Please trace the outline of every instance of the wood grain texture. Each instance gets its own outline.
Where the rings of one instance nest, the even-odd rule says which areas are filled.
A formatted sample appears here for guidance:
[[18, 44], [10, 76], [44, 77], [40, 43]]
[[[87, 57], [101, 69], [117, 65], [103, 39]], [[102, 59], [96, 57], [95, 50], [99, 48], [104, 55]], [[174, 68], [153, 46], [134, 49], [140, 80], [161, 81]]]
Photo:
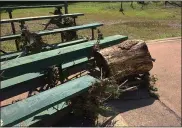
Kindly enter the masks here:
[[115, 76], [116, 75], [122, 77], [128, 76], [131, 75], [145, 73], [149, 71], [153, 68], [153, 64], [150, 53], [148, 50], [148, 48], [145, 42], [141, 40], [131, 40], [129, 41], [125, 41], [119, 44], [100, 50], [99, 54], [100, 53], [102, 55], [106, 62], [109, 68], [109, 72], [111, 76]]

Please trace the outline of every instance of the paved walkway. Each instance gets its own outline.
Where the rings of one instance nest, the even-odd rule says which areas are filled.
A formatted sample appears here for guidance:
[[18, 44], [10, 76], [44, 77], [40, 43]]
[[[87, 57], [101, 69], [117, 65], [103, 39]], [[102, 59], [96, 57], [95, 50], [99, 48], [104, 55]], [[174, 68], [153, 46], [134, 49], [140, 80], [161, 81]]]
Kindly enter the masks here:
[[[161, 102], [162, 102], [173, 111], [180, 117], [181, 117], [181, 39], [179, 38], [173, 38], [175, 39], [170, 38], [172, 39], [159, 40], [157, 44], [157, 42], [158, 41], [148, 41], [150, 42], [148, 45], [149, 50], [151, 53], [152, 57], [156, 58], [156, 61], [152, 70], [151, 69], [151, 74], [156, 74], [157, 78], [159, 79], [156, 84], [159, 90], [160, 98]], [[152, 42], [156, 42], [156, 43], [152, 43]]]
[[111, 105], [116, 109], [124, 119], [128, 126], [181, 126], [181, 38], [170, 38], [168, 39], [147, 41], [147, 44], [152, 57], [156, 59], [156, 62], [154, 62], [154, 66], [152, 70], [151, 69], [151, 74], [155, 74], [158, 79], [156, 85], [158, 89], [158, 92], [160, 96], [160, 100], [155, 100], [147, 95], [143, 95], [143, 97], [138, 98], [140, 99], [135, 98], [132, 100], [112, 101]]

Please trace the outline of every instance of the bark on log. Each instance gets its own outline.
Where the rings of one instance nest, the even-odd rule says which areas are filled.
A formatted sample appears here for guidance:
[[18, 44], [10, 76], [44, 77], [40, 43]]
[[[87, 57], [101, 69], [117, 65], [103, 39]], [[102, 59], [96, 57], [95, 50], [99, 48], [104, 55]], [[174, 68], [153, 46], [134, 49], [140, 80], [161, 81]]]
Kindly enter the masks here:
[[99, 68], [102, 68], [102, 71], [105, 73], [103, 74], [105, 77], [112, 76], [122, 78], [133, 75], [139, 74], [143, 74], [148, 72], [153, 68], [153, 64], [150, 53], [149, 54], [148, 48], [145, 42], [141, 40], [129, 40], [116, 45], [112, 46], [101, 50], [94, 55], [96, 60], [96, 62]]

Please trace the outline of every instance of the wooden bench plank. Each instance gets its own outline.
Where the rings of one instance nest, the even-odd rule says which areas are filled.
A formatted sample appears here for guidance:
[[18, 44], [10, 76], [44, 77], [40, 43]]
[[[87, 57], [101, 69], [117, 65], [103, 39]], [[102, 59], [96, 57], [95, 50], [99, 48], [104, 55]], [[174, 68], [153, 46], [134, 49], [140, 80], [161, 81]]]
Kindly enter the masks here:
[[44, 75], [43, 73], [36, 72], [34, 73], [29, 73], [15, 77], [12, 78], [7, 80], [1, 81], [1, 88], [0, 89], [4, 89], [12, 86], [26, 81], [34, 79], [40, 77]]
[[7, 23], [15, 22], [26, 21], [39, 20], [48, 19], [61, 17], [59, 18], [63, 17], [61, 18], [68, 17], [73, 17], [82, 16], [85, 14], [81, 13], [72, 13], [74, 14], [70, 14], [56, 15], [43, 16], [31, 17], [26, 17], [20, 18], [6, 19], [2, 19], [0, 22], [0, 24]]
[[1, 119], [3, 123], [3, 126], [12, 126], [25, 120], [47, 109], [51, 108], [51, 107], [61, 103], [62, 102], [67, 100], [87, 90], [93, 83], [97, 81], [98, 80], [88, 75], [87, 75], [76, 79], [63, 84], [60, 86], [55, 87], [49, 90], [43, 92], [31, 97], [24, 100], [20, 101], [8, 106], [1, 108]]
[[[34, 73], [26, 73], [26, 74], [11, 78], [12, 79], [6, 79], [8, 80], [1, 81], [1, 88], [0, 88], [1, 90], [6, 88], [11, 87], [18, 84], [28, 81], [33, 80], [33, 79], [42, 77], [44, 74], [45, 73], [36, 72], [32, 72]], [[82, 64], [88, 62], [90, 59], [90, 61], [94, 59], [93, 58], [89, 59], [86, 57], [76, 60], [74, 60], [74, 61], [63, 64], [62, 67], [64, 69], [70, 68], [70, 67]]]
[[[5, 70], [2, 75], [2, 76], [6, 77], [3, 79], [6, 79], [21, 75], [22, 74], [30, 72], [36, 72], [44, 69], [52, 65], [57, 64], [66, 63], [74, 60], [78, 58], [78, 59], [82, 57], [86, 57], [91, 55], [93, 45], [96, 43], [96, 40], [91, 40], [93, 41], [89, 41], [86, 43], [78, 44], [71, 46], [60, 48], [53, 50], [40, 53], [23, 57], [14, 59], [7, 61], [1, 62], [1, 71]], [[102, 40], [100, 42], [100, 47], [102, 48], [120, 43], [122, 41], [126, 40], [127, 38], [127, 36], [117, 35], [114, 36], [106, 37]]]
[[2, 41], [12, 40], [15, 39], [20, 38], [21, 34], [17, 34], [15, 35], [9, 35], [0, 37], [0, 40], [2, 44]]
[[53, 47], [47, 47], [47, 50], [56, 49], [57, 48], [61, 48], [73, 45], [81, 43], [88, 41], [88, 39], [80, 39], [76, 40], [67, 42], [64, 42], [53, 44]]
[[[76, 26], [64, 28], [55, 29], [51, 30], [46, 30], [38, 32], [35, 32], [39, 35], [42, 36], [51, 34], [56, 33], [60, 33], [66, 31], [74, 31], [86, 29], [90, 28], [94, 28], [99, 27], [104, 25], [101, 23], [91, 23], [93, 24], [88, 24]], [[0, 38], [0, 41], [3, 41], [15, 39], [19, 38], [21, 35], [22, 34], [15, 34], [17, 35], [12, 35], [4, 36]]]
[[1, 7], [0, 10], [7, 10], [20, 9], [24, 9], [37, 8], [46, 8], [59, 7], [65, 7], [65, 5], [64, 4], [61, 4], [57, 5], [42, 5], [28, 6], [13, 6], [5, 7]]
[[[1, 72], [3, 72], [2, 75], [5, 78], [2, 78], [3, 80], [11, 78], [17, 76], [27, 73], [32, 72], [37, 72], [43, 70], [52, 65], [56, 64], [67, 63], [76, 59], [78, 59], [82, 57], [86, 57], [91, 55], [93, 46], [96, 42], [96, 40], [91, 40], [93, 41], [89, 41], [86, 43], [76, 44], [76, 45], [60, 48], [53, 50], [40, 53], [19, 58], [1, 62]], [[100, 48], [103, 48], [117, 44], [123, 41], [128, 39], [128, 36], [116, 35], [114, 36], [105, 37], [103, 40], [100, 40]]]
[[14, 52], [12, 53], [4, 54], [0, 56], [0, 62], [10, 60], [8, 59], [13, 59], [20, 55], [22, 52]]
[[[88, 39], [80, 39], [76, 40], [67, 42], [56, 43], [51, 45], [53, 47], [49, 47], [49, 46], [45, 48], [48, 50], [59, 48], [66, 47], [67, 46], [74, 45], [80, 43], [82, 43], [88, 41]], [[15, 53], [10, 53], [1, 55], [0, 58], [0, 62], [5, 61], [16, 58], [17, 56], [21, 55], [22, 52], [13, 52]]]
[[[19, 123], [14, 126], [15, 127], [23, 127], [21, 126], [26, 127], [31, 127], [31, 126], [36, 124], [37, 122], [45, 120], [47, 118], [51, 118], [48, 116], [50, 116], [56, 113], [61, 110], [65, 112], [60, 114], [62, 115], [60, 116], [65, 116], [61, 114], [63, 114], [67, 112], [68, 111], [64, 111], [65, 108], [68, 108], [68, 104], [67, 106], [66, 102], [63, 102], [50, 108], [46, 110], [41, 112], [34, 116]], [[45, 116], [46, 114], [46, 118]]]
[[58, 33], [66, 31], [75, 30], [76, 31], [77, 30], [81, 30], [90, 28], [94, 28], [99, 27], [104, 25], [101, 23], [90, 23], [92, 24], [87, 24], [83, 25], [70, 27], [66, 28], [62, 28], [51, 30], [47, 30], [38, 32], [39, 35], [43, 36], [44, 35], [48, 35], [54, 33]]

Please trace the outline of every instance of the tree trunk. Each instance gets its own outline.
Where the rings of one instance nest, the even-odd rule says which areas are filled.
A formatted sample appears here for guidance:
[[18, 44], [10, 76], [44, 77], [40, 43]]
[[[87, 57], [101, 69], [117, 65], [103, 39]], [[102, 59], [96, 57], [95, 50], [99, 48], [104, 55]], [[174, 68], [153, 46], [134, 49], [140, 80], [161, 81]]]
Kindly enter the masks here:
[[112, 76], [117, 76], [121, 78], [133, 75], [140, 74], [148, 73], [153, 67], [153, 64], [151, 56], [148, 50], [148, 48], [145, 42], [141, 40], [129, 40], [131, 41], [126, 41], [116, 45], [103, 49], [98, 52], [96, 52], [94, 56], [95, 56], [97, 66], [102, 70], [103, 74], [103, 76], [107, 77]]

